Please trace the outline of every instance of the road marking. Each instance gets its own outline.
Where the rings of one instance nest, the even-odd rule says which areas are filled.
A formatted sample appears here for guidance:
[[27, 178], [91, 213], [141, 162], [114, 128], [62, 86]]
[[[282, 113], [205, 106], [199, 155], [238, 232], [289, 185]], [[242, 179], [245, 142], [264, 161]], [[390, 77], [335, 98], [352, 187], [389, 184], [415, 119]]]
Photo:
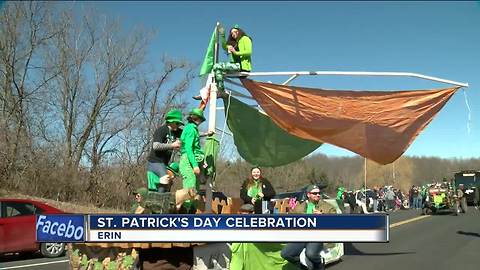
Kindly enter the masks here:
[[390, 225], [389, 228], [392, 228], [405, 224], [419, 220], [420, 220], [431, 216], [428, 215], [422, 215], [424, 216], [420, 216], [410, 219], [395, 223]]
[[68, 262], [70, 260], [58, 260], [60, 261], [55, 261], [40, 263], [24, 265], [15, 266], [0, 268], [0, 270], [15, 269], [30, 267], [33, 267], [38, 266], [51, 264], [60, 263]]

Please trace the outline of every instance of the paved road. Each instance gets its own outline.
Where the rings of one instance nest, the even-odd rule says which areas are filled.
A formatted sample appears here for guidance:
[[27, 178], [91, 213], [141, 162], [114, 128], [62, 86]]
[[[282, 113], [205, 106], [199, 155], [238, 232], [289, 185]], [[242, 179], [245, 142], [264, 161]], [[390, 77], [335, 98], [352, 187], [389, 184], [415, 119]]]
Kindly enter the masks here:
[[[463, 270], [475, 270], [480, 269], [480, 211], [470, 208], [467, 214], [458, 216], [446, 215], [428, 216], [420, 219], [420, 212], [416, 210], [397, 211], [390, 214], [390, 243], [378, 243], [346, 244], [345, 255], [341, 262], [328, 266], [326, 270], [345, 270], [349, 269], [360, 270], [374, 270], [378, 269], [387, 270], [452, 270], [456, 269]], [[65, 257], [53, 259], [42, 258], [38, 257], [28, 259], [16, 257], [3, 258], [0, 262], [0, 270], [18, 269], [23, 270], [27, 269], [40, 270], [61, 270], [68, 269], [68, 263]]]
[[14, 269], [22, 270], [26, 270], [30, 269], [35, 270], [64, 270], [69, 269], [67, 257], [53, 258], [55, 259], [43, 258], [39, 255], [35, 255], [28, 258], [16, 256], [11, 256], [5, 257], [0, 259], [0, 270], [10, 270], [8, 269], [16, 270]]
[[346, 244], [345, 255], [340, 262], [330, 266], [327, 270], [341, 270], [345, 269], [366, 270], [382, 269], [389, 270], [472, 270], [480, 269], [480, 211], [470, 207], [467, 214], [458, 216], [446, 215], [427, 216], [424, 218], [396, 226], [394, 224], [404, 220], [408, 220], [420, 216], [419, 210], [397, 211], [391, 215], [391, 223], [394, 227], [390, 229], [390, 243], [377, 243]]

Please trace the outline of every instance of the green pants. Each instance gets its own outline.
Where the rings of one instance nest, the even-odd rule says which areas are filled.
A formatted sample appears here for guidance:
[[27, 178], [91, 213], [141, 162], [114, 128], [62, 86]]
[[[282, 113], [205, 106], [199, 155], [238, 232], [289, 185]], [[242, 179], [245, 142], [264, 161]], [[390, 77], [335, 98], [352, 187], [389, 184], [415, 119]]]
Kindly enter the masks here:
[[199, 183], [196, 176], [193, 171], [193, 169], [188, 159], [187, 154], [182, 154], [180, 159], [179, 170], [180, 168], [180, 173], [182, 177], [182, 185], [184, 189], [191, 188], [195, 188], [198, 192], [199, 188]]
[[226, 73], [237, 72], [241, 70], [240, 64], [238, 63], [229, 63], [221, 62], [223, 63], [218, 63], [213, 66], [213, 68], [215, 76], [215, 80], [217, 84], [218, 89], [223, 91], [224, 89], [224, 73]]

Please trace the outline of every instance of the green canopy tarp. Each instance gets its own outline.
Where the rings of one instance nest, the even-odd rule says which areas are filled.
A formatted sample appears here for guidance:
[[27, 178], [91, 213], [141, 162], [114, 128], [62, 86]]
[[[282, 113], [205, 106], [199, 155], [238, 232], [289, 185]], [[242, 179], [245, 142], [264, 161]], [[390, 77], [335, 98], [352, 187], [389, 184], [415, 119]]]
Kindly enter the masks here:
[[[229, 111], [225, 110], [228, 126], [233, 134], [235, 144], [239, 153], [247, 162], [260, 166], [272, 167], [284, 165], [300, 159], [304, 157], [319, 147], [321, 143], [308, 140], [297, 137], [288, 133], [273, 123], [269, 117], [248, 105], [232, 97], [223, 99], [225, 106]], [[230, 99], [230, 106], [228, 104]]]

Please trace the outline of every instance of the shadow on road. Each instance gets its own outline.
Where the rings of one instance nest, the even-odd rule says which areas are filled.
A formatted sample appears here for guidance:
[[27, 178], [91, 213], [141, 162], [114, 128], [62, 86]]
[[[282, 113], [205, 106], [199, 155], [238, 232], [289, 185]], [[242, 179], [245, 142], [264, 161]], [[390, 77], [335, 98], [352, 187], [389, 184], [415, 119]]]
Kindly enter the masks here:
[[[426, 215], [435, 216], [455, 216], [455, 211], [447, 210], [441, 210], [439, 211], [434, 214], [428, 214]], [[422, 216], [424, 215], [422, 214], [421, 214]]]
[[358, 249], [351, 243], [344, 243], [344, 251], [345, 255], [353, 255], [380, 256], [402, 255], [405, 254], [415, 254], [415, 252], [391, 252], [379, 253], [363, 252]]
[[457, 231], [457, 234], [466, 235], [471, 236], [480, 237], [480, 234], [478, 233], [471, 232]]
[[43, 256], [39, 253], [23, 253], [25, 254], [20, 254], [2, 255], [0, 257], [0, 262], [10, 262], [26, 260], [41, 258], [43, 258]]

